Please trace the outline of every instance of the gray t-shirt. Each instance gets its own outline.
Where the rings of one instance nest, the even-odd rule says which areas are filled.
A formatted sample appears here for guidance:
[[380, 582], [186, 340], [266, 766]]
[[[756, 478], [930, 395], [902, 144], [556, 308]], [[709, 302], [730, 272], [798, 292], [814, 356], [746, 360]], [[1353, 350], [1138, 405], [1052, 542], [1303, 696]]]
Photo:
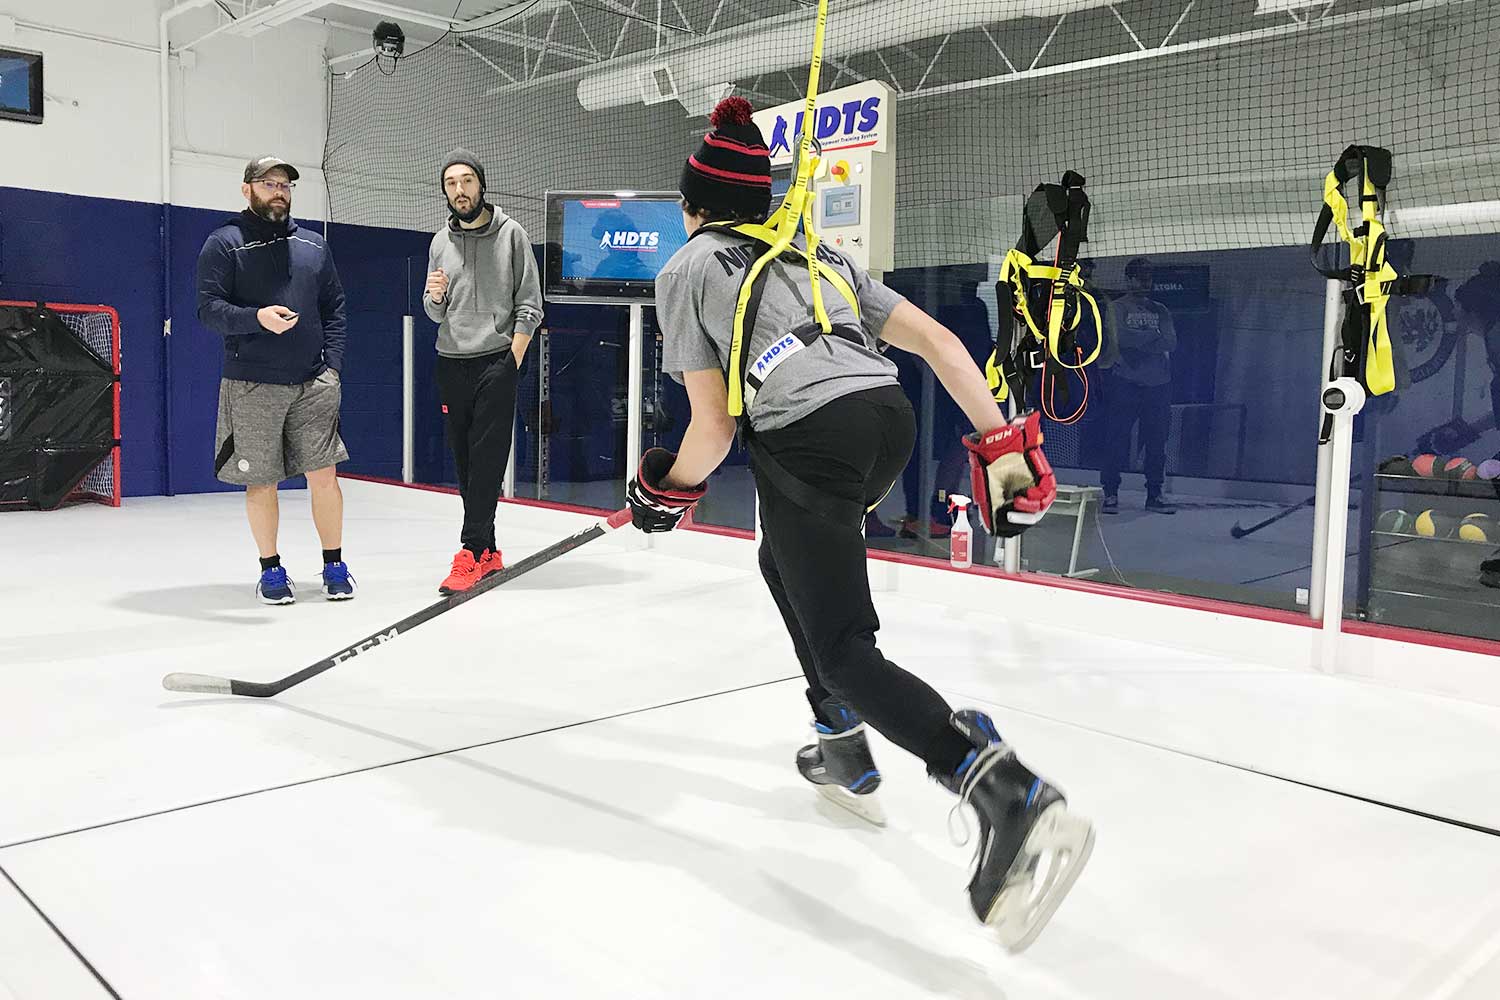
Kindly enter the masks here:
[[[744, 347], [747, 371], [763, 370], [764, 381], [747, 410], [755, 430], [783, 428], [835, 399], [871, 388], [898, 384], [896, 365], [878, 352], [878, 337], [891, 313], [904, 299], [839, 254], [820, 245], [818, 255], [823, 263], [837, 270], [853, 288], [861, 308], [858, 318], [837, 288], [824, 279], [821, 296], [832, 324], [858, 333], [859, 343], [836, 334], [820, 336], [804, 346], [788, 343], [788, 336], [815, 323], [808, 269], [805, 262], [774, 261], [762, 271], [763, 291], [755, 326]], [[683, 372], [728, 368], [736, 304], [745, 273], [765, 247], [732, 232], [709, 231], [692, 239], [667, 262], [655, 281], [656, 309], [664, 343], [662, 369], [680, 382]]]
[[1114, 324], [1119, 355], [1111, 367], [1117, 376], [1137, 385], [1151, 387], [1166, 385], [1171, 381], [1170, 352], [1176, 348], [1177, 341], [1172, 317], [1166, 306], [1139, 293], [1129, 293], [1109, 304], [1115, 319]]

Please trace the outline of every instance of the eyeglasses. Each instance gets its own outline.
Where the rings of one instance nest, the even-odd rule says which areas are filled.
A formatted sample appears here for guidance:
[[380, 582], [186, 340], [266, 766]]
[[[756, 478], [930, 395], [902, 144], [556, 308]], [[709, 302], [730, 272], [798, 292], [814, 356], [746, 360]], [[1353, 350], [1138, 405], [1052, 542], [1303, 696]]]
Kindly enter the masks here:
[[261, 179], [256, 179], [254, 183], [274, 193], [285, 193], [289, 194], [296, 186], [296, 182], [281, 182], [273, 180]]

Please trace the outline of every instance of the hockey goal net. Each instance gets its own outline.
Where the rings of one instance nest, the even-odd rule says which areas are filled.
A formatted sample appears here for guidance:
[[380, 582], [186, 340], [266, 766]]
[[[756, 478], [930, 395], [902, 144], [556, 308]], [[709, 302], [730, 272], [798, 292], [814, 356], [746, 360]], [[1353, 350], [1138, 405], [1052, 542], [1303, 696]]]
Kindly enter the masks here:
[[120, 323], [117, 311], [112, 307], [101, 305], [62, 304], [47, 302], [0, 300], [0, 306], [35, 307], [42, 305], [56, 314], [78, 337], [100, 361], [111, 369], [115, 378], [112, 393], [113, 444], [106, 456], [93, 467], [67, 496], [68, 501], [91, 501], [119, 507], [121, 498], [120, 447]]

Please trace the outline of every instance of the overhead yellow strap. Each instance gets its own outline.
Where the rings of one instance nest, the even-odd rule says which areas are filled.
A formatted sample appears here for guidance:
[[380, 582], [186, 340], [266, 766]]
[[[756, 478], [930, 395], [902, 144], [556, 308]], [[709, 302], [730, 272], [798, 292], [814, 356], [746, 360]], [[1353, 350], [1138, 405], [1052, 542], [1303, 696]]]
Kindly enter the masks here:
[[[817, 160], [811, 154], [816, 115], [816, 102], [826, 26], [828, 0], [818, 0], [815, 33], [798, 150], [797, 173], [782, 202], [763, 228], [773, 235], [766, 251], [751, 264], [742, 283], [736, 306], [730, 349], [729, 368], [731, 373], [742, 371], [743, 353], [747, 334], [744, 324], [755, 284], [768, 264], [790, 248], [800, 223], [806, 228], [809, 251], [807, 255], [815, 318], [824, 334], [832, 332], [832, 324], [823, 306], [818, 265], [815, 256], [817, 238], [812, 223], [812, 208], [809, 191]], [[744, 412], [743, 384], [739, 377], [730, 377], [728, 388], [728, 414], [739, 418]]]

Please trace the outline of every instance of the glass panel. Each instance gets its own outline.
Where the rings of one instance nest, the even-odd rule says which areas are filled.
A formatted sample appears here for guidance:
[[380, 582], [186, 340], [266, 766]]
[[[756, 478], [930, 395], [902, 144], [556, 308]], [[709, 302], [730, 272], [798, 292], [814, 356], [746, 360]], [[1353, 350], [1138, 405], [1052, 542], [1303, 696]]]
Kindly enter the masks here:
[[539, 499], [612, 511], [624, 506], [627, 386], [628, 382], [628, 310], [618, 307], [547, 304], [548, 347], [545, 373], [539, 355], [536, 366], [538, 419], [530, 431], [538, 440], [528, 442], [528, 469], [536, 462], [538, 485], [535, 492]]
[[1500, 261], [1500, 237], [1494, 235], [1394, 241], [1389, 254], [1398, 272], [1437, 274], [1443, 279], [1425, 294], [1393, 298], [1390, 310], [1398, 380], [1395, 392], [1371, 399], [1357, 422], [1351, 478], [1350, 571], [1346, 586], [1346, 613], [1358, 618], [1461, 635], [1500, 639], [1500, 469]]
[[[1089, 280], [1100, 300], [1109, 338], [1099, 362], [1087, 369], [1088, 387], [1072, 375], [1048, 397], [1047, 410], [1061, 419], [1043, 419], [1047, 453], [1059, 476], [1059, 500], [1044, 521], [1025, 533], [1021, 545], [1023, 570], [1288, 609], [1301, 607], [1309, 584], [1323, 285], [1298, 247], [1159, 255], [1126, 273], [1130, 257], [1104, 257], [1088, 262]], [[961, 414], [918, 361], [892, 350], [921, 424], [932, 428], [894, 495], [878, 510], [883, 538], [872, 535], [870, 545], [942, 559], [948, 558], [946, 492], [967, 487], [965, 456], [956, 438], [966, 428]], [[977, 361], [987, 356], [993, 334], [995, 265], [970, 264], [893, 272], [888, 282], [957, 332]], [[1001, 564], [1001, 552], [973, 518], [975, 564]], [[1147, 497], [1158, 491], [1171, 510], [1147, 510]], [[1103, 513], [1102, 502], [1111, 490], [1118, 498], [1118, 513]], [[1070, 419], [1087, 392], [1087, 407], [1077, 420]]]

